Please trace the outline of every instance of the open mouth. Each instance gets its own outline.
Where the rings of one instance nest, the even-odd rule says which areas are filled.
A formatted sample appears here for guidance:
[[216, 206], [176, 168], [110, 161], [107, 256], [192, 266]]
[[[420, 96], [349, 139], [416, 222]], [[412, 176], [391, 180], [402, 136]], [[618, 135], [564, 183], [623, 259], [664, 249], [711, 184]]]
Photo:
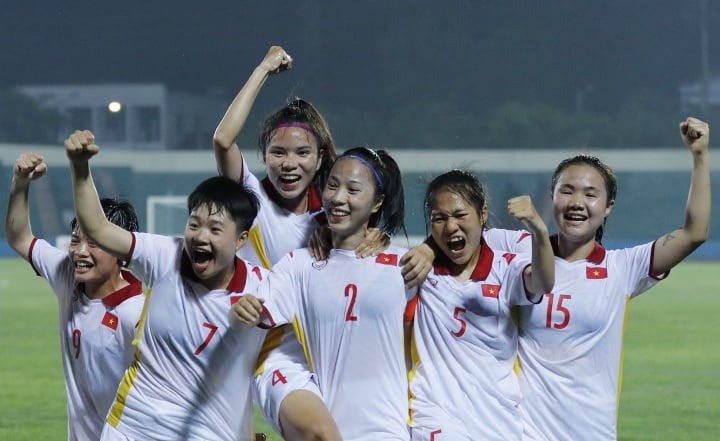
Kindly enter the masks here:
[[283, 175], [278, 178], [279, 181], [282, 185], [291, 186], [297, 183], [301, 180], [300, 176], [294, 175]]
[[93, 268], [94, 264], [90, 262], [86, 261], [75, 261], [74, 264], [75, 270], [79, 272], [85, 272]]
[[567, 213], [563, 216], [565, 220], [572, 222], [581, 222], [585, 221], [589, 217], [579, 214], [578, 214]]
[[194, 263], [199, 264], [204, 264], [208, 262], [212, 259], [212, 253], [208, 251], [199, 249], [194, 249], [192, 252], [192, 259]]
[[453, 237], [446, 242], [446, 244], [449, 249], [450, 250], [455, 252], [463, 250], [465, 248], [466, 242], [464, 238], [458, 237]]

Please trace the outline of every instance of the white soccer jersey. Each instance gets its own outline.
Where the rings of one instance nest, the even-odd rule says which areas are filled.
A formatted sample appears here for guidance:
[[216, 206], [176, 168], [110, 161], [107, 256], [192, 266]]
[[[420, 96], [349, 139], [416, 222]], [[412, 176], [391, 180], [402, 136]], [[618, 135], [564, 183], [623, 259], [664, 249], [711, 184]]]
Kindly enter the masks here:
[[419, 304], [415, 316], [413, 342], [413, 369], [410, 375], [411, 407], [410, 425], [414, 441], [440, 441], [519, 440], [523, 434], [519, 408], [521, 397], [517, 378], [513, 371], [517, 345], [517, 329], [511, 315], [511, 305], [530, 304], [526, 295], [522, 273], [530, 263], [530, 256], [492, 250], [486, 243], [481, 250], [477, 265], [468, 281], [461, 282], [450, 276], [444, 255], [435, 261], [433, 270], [421, 287]]
[[556, 275], [554, 288], [538, 305], [521, 307], [519, 313], [520, 342], [519, 349], [521, 390], [523, 394], [522, 410], [525, 427], [525, 440], [569, 441], [586, 440], [616, 440], [616, 425], [619, 396], [619, 378], [622, 361], [622, 342], [629, 299], [652, 287], [659, 280], [649, 275], [654, 243], [648, 243], [637, 247], [618, 250], [606, 250], [598, 244], [586, 260], [568, 262], [558, 257], [555, 258]]
[[[247, 261], [254, 262], [268, 269], [290, 251], [305, 247], [311, 234], [319, 225], [318, 216], [322, 217], [320, 196], [314, 185], [310, 187], [308, 198], [308, 212], [301, 214], [296, 214], [284, 208], [280, 205], [276, 191], [267, 179], [260, 180], [247, 168], [247, 163], [243, 159], [243, 183], [257, 195], [260, 205], [258, 214], [250, 231], [249, 244], [240, 249], [238, 255]], [[281, 432], [279, 421], [279, 409], [282, 401], [291, 391], [301, 389], [319, 393], [313, 381], [301, 346], [291, 329], [286, 327], [271, 329], [258, 359], [258, 367], [253, 390], [255, 400], [268, 423], [276, 432]]]
[[121, 433], [133, 439], [174, 440], [232, 440], [247, 441], [253, 439], [253, 424], [251, 384], [257, 356], [266, 332], [258, 328], [244, 326], [231, 317], [231, 305], [244, 291], [255, 292], [266, 270], [237, 259], [235, 273], [227, 289], [209, 290], [196, 281], [183, 246], [183, 239], [134, 232], [130, 267], [151, 289], [136, 357], [123, 379], [108, 418], [108, 424]]
[[68, 440], [95, 440], [99, 439], [107, 413], [114, 400], [118, 386], [126, 369], [132, 361], [134, 350], [132, 345], [144, 300], [141, 282], [124, 270], [123, 277], [131, 284], [99, 300], [89, 299], [75, 281], [74, 266], [68, 252], [52, 246], [44, 240], [34, 239], [30, 247], [30, 260], [37, 274], [47, 280], [59, 302], [59, 319], [61, 348], [67, 398], [68, 428]]
[[532, 249], [532, 240], [531, 233], [525, 230], [510, 230], [495, 228], [491, 228], [483, 232], [483, 240], [492, 250], [516, 253], [523, 253], [530, 254]]
[[258, 213], [250, 232], [250, 246], [245, 246], [240, 249], [238, 254], [243, 260], [269, 268], [278, 261], [287, 253], [292, 250], [306, 247], [311, 234], [319, 225], [316, 219], [318, 215], [322, 215], [320, 197], [314, 185], [310, 186], [308, 198], [308, 211], [301, 214], [296, 214], [282, 207], [277, 192], [267, 178], [260, 181], [249, 169], [243, 159], [243, 184], [257, 195], [260, 204]]
[[406, 421], [408, 413], [407, 392], [407, 377], [404, 356], [403, 314], [408, 301], [415, 292], [406, 290], [398, 262], [407, 249], [391, 246], [385, 252], [375, 257], [357, 258], [354, 251], [333, 250], [327, 260], [315, 261], [306, 249], [297, 250], [289, 254], [273, 267], [266, 283], [262, 284], [259, 296], [264, 298], [268, 326], [292, 323], [305, 349], [321, 393], [345, 441], [410, 440]]

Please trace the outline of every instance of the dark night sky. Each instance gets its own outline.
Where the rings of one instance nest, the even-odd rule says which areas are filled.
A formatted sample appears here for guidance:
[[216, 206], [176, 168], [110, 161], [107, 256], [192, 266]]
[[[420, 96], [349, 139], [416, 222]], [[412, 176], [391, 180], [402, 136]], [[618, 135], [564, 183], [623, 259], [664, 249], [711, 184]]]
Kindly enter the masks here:
[[[613, 111], [629, 96], [642, 91], [654, 94], [669, 106], [677, 106], [677, 85], [700, 78], [699, 0], [617, 0], [489, 1], [485, 0], [411, 1], [369, 0], [358, 2], [331, 0], [293, 2], [285, 0], [241, 1], [217, 1], [157, 0], [110, 2], [26, 0], [5, 2], [0, 19], [0, 86], [97, 82], [164, 82], [178, 89], [197, 91], [220, 88], [230, 100], [271, 44], [282, 44], [295, 59], [294, 70], [273, 80], [273, 93], [264, 91], [260, 98], [277, 102], [294, 93], [331, 105], [390, 112], [394, 102], [422, 95], [443, 97], [451, 107], [470, 108], [498, 99], [530, 99], [568, 108], [575, 105], [576, 91], [589, 84], [593, 87], [584, 100], [593, 111]], [[708, 0], [711, 55], [720, 45], [720, 32], [716, 24], [720, 16], [720, 4]]]

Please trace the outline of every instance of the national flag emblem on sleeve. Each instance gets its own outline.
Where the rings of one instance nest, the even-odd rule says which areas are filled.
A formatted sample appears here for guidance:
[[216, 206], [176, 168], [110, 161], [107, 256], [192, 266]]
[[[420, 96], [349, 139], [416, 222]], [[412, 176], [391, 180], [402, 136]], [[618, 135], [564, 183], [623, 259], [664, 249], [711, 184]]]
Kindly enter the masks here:
[[482, 294], [484, 297], [498, 298], [501, 286], [500, 285], [490, 284], [481, 284]]
[[376, 259], [376, 263], [379, 263], [387, 265], [397, 266], [398, 262], [398, 255], [396, 254], [389, 254], [381, 253], [377, 255]]
[[608, 277], [607, 272], [607, 268], [603, 267], [586, 267], [586, 279], [604, 279]]
[[102, 324], [114, 330], [116, 330], [118, 325], [118, 317], [115, 315], [109, 312], [105, 312], [105, 314], [102, 320]]

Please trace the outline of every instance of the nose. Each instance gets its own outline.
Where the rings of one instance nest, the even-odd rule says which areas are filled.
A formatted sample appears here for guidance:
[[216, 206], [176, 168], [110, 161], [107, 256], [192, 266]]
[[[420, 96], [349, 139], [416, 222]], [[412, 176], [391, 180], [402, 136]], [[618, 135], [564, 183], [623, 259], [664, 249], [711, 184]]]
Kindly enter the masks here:
[[453, 217], [449, 217], [445, 223], [445, 228], [444, 228], [446, 233], [451, 234], [457, 231], [458, 228], [458, 224], [457, 220]]
[[290, 170], [296, 168], [298, 162], [296, 156], [291, 153], [284, 156], [281, 166], [281, 167], [286, 170]]

